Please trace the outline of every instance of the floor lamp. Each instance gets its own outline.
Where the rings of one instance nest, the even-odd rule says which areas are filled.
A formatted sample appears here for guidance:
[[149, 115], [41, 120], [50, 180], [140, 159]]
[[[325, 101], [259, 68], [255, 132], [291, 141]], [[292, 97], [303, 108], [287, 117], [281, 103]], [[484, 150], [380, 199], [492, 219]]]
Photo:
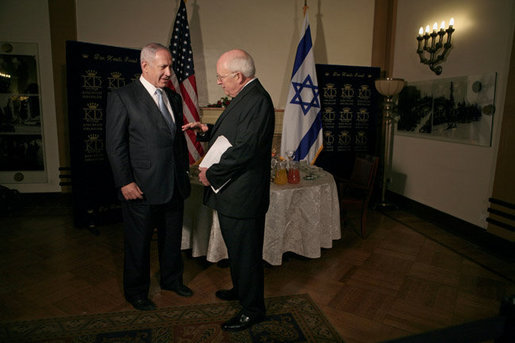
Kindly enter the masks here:
[[383, 147], [382, 145], [383, 166], [381, 184], [381, 200], [377, 207], [382, 208], [387, 208], [392, 206], [388, 203], [387, 204], [385, 197], [388, 177], [390, 173], [391, 169], [393, 137], [393, 123], [394, 119], [393, 114], [393, 97], [399, 93], [403, 88], [406, 82], [402, 79], [390, 78], [386, 78], [382, 79], [375, 80], [375, 87], [380, 94], [384, 96], [384, 104], [382, 126], [382, 133]]

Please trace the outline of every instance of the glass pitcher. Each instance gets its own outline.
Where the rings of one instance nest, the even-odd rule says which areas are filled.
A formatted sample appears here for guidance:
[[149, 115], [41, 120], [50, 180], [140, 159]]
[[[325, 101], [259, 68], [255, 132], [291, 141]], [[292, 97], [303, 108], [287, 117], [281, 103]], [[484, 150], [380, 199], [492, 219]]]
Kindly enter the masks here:
[[274, 182], [279, 185], [286, 184], [288, 181], [286, 165], [286, 161], [280, 161], [276, 166], [276, 172]]
[[288, 183], [293, 184], [298, 184], [300, 181], [300, 179], [299, 162], [291, 160], [290, 162], [289, 160], [288, 177]]

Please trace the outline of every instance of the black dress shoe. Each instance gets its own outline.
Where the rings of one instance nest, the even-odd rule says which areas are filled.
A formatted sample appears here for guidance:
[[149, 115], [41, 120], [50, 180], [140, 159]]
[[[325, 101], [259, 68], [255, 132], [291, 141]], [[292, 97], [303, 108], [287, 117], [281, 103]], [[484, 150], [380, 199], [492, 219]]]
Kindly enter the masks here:
[[147, 311], [154, 310], [157, 308], [156, 306], [150, 299], [146, 298], [139, 298], [128, 302], [136, 309], [142, 311]]
[[239, 298], [233, 288], [229, 290], [220, 290], [216, 291], [215, 295], [220, 299], [228, 301], [236, 300]]
[[258, 323], [264, 320], [264, 316], [262, 315], [253, 316], [249, 316], [243, 313], [239, 313], [239, 314], [227, 321], [222, 324], [222, 330], [227, 331], [240, 331], [249, 328], [253, 325]]
[[167, 290], [172, 291], [176, 293], [181, 296], [185, 297], [189, 297], [193, 295], [193, 291], [182, 283], [169, 287], [162, 287], [163, 290]]

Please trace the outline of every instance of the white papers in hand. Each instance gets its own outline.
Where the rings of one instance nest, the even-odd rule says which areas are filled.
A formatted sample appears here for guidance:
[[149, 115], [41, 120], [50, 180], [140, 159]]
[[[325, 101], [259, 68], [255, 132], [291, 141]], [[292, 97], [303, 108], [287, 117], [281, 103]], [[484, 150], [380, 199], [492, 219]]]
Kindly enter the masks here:
[[[219, 162], [221, 157], [226, 150], [230, 147], [232, 147], [232, 145], [225, 136], [222, 135], [217, 138], [204, 157], [198, 167], [208, 168], [215, 164]], [[215, 189], [211, 186], [212, 190], [216, 193], [231, 180], [227, 180], [219, 189]]]

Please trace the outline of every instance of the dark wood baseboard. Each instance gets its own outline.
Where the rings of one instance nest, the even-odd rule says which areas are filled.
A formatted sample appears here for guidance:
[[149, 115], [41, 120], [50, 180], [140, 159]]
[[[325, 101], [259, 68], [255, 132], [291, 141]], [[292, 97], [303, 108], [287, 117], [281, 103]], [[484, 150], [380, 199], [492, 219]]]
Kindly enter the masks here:
[[21, 192], [11, 190], [10, 192], [5, 194], [2, 198], [0, 209], [0, 216], [36, 216], [41, 215], [45, 216], [58, 215], [67, 215], [71, 214], [73, 204], [71, 193], [54, 192], [50, 193], [19, 193]]
[[494, 255], [511, 262], [515, 262], [515, 243], [492, 234], [480, 227], [453, 216], [420, 203], [399, 194], [388, 191], [387, 194], [388, 199], [402, 210], [413, 214], [420, 218], [437, 226], [455, 235], [481, 247]]

